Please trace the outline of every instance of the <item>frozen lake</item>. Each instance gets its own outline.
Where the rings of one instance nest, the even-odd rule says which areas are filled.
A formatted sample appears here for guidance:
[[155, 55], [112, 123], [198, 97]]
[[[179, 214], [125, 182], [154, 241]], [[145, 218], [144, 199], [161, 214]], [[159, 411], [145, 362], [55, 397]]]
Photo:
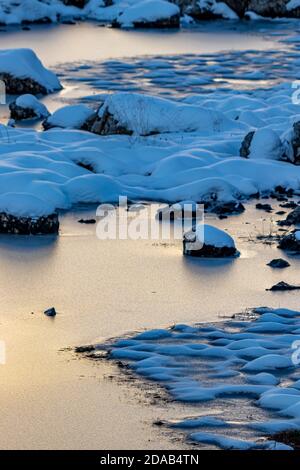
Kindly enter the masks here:
[[[166, 432], [151, 426], [156, 419], [171, 419], [174, 411], [186, 417], [188, 407], [176, 404], [145, 406], [145, 400], [152, 401], [139, 390], [117, 382], [118, 373], [111, 364], [91, 364], [76, 358], [66, 348], [147, 328], [168, 326], [176, 322], [192, 323], [218, 320], [219, 316], [235, 313], [248, 307], [264, 305], [299, 309], [298, 293], [269, 293], [265, 289], [282, 280], [282, 273], [266, 267], [266, 263], [280, 254], [275, 246], [256, 242], [256, 235], [268, 235], [273, 228], [272, 216], [256, 211], [253, 204], [248, 204], [245, 214], [222, 221], [214, 219], [213, 223], [221, 228], [230, 230], [242, 254], [240, 260], [220, 261], [199, 261], [183, 259], [181, 244], [171, 242], [164, 244], [148, 241], [98, 241], [95, 235], [95, 226], [78, 225], [78, 218], [96, 215], [93, 208], [72, 212], [61, 217], [61, 236], [56, 240], [0, 237], [0, 284], [2, 289], [1, 330], [0, 339], [5, 341], [7, 350], [7, 365], [0, 366], [1, 428], [0, 448], [46, 448], [167, 449], [188, 447], [186, 443], [170, 438]], [[278, 49], [278, 39], [289, 35], [295, 29], [293, 23], [279, 23], [275, 26], [269, 22], [222, 26], [217, 22], [212, 25], [204, 24], [194, 29], [170, 32], [131, 32], [99, 27], [95, 24], [48, 26], [32, 26], [30, 31], [0, 28], [0, 48], [32, 47], [45, 64], [57, 69], [65, 81], [69, 77], [70, 63], [79, 64], [93, 61], [92, 70], [97, 74], [99, 62], [107, 59], [194, 54], [200, 57], [206, 54], [220, 56], [220, 51], [269, 51]], [[51, 110], [62, 104], [105, 88], [104, 83], [95, 85], [90, 73], [83, 68], [80, 77], [75, 77], [62, 93], [45, 99]], [[293, 259], [284, 279], [288, 282], [297, 283], [300, 259]], [[44, 316], [42, 311], [54, 305], [59, 313], [54, 320]], [[112, 74], [112, 81], [117, 82], [119, 77]], [[178, 82], [169, 87], [176, 91]]]

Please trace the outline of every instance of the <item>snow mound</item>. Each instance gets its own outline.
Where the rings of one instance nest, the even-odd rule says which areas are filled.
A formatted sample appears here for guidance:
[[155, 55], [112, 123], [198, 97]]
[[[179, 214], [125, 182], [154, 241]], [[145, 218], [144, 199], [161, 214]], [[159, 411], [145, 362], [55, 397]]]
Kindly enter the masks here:
[[178, 6], [173, 3], [163, 0], [144, 0], [130, 6], [117, 18], [117, 22], [123, 27], [130, 28], [137, 24], [139, 25], [144, 24], [150, 23], [154, 24], [161, 20], [167, 20], [173, 17], [177, 17], [176, 25], [179, 26], [179, 18], [180, 10]]
[[118, 93], [108, 96], [104, 103], [100, 108], [98, 114], [101, 119], [112, 117], [114, 121], [118, 123], [120, 128], [123, 128], [132, 133], [145, 136], [153, 134], [177, 132], [191, 132], [198, 131], [203, 132], [216, 133], [231, 129], [235, 127], [242, 127], [229, 119], [222, 113], [218, 111], [207, 110], [199, 106], [195, 106], [187, 104], [177, 103], [166, 99], [134, 93]]
[[60, 108], [51, 115], [44, 123], [44, 128], [48, 129], [54, 127], [76, 129], [81, 129], [88, 119], [94, 115], [94, 111], [88, 107], [84, 105], [75, 105], [67, 106]]
[[49, 116], [49, 112], [45, 105], [39, 101], [36, 97], [30, 94], [20, 95], [16, 100], [15, 103], [18, 107], [25, 109], [29, 109], [33, 111], [37, 117], [41, 117], [41, 118]]
[[34, 52], [30, 49], [24, 49], [0, 50], [0, 74], [8, 74], [13, 77], [24, 80], [29, 79], [38, 84], [45, 92], [49, 93], [62, 88], [62, 87], [58, 79], [54, 73], [45, 68]]

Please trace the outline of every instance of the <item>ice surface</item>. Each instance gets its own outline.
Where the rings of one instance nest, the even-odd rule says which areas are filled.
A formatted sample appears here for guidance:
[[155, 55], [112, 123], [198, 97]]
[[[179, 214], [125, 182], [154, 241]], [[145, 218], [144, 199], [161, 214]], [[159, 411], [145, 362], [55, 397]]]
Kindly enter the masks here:
[[[300, 395], [297, 365], [292, 359], [294, 341], [299, 340], [300, 312], [265, 307], [255, 310], [257, 317], [253, 322], [239, 322], [239, 326], [234, 326], [237, 322], [228, 322], [207, 327], [200, 325], [176, 325], [170, 329], [160, 329], [147, 331], [124, 340], [109, 344], [111, 358], [123, 361], [137, 374], [148, 380], [156, 381], [163, 386], [173, 399], [196, 406], [200, 416], [189, 417], [169, 424], [172, 428], [179, 428], [188, 433], [188, 437], [199, 443], [204, 443], [227, 449], [288, 449], [283, 444], [261, 438], [285, 430], [300, 430]], [[276, 319], [281, 327], [288, 322], [291, 331], [287, 335], [284, 331], [248, 333], [249, 325], [255, 326], [269, 323], [273, 324]], [[246, 414], [251, 402], [262, 410], [261, 419], [253, 422]], [[239, 422], [237, 407], [237, 400], [241, 409], [245, 406], [245, 419]], [[226, 427], [226, 436], [215, 432], [215, 429]], [[222, 344], [216, 345], [216, 338], [228, 339]], [[225, 412], [227, 419], [216, 414], [219, 409]], [[229, 412], [230, 406], [234, 407], [235, 413]], [[206, 407], [206, 402], [211, 402], [210, 407]], [[204, 414], [209, 409], [210, 415]], [[195, 431], [189, 435], [190, 429]], [[183, 334], [188, 332], [188, 337]]]

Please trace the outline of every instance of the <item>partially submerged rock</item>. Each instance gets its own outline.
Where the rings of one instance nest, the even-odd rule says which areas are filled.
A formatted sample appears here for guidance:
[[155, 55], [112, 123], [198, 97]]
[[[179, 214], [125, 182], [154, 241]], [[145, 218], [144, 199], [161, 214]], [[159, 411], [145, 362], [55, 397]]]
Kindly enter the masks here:
[[30, 49], [12, 49], [8, 50], [0, 50], [0, 78], [5, 84], [7, 94], [20, 95], [29, 93], [34, 95], [51, 93], [53, 91], [61, 89], [62, 87], [58, 79], [54, 73], [45, 68], [34, 52]]
[[183, 249], [184, 255], [195, 257], [220, 258], [233, 257], [238, 256], [239, 253], [236, 248], [234, 241], [230, 235], [223, 231], [215, 227], [205, 224], [206, 225], [199, 224], [195, 229], [184, 234], [183, 243]]
[[265, 289], [268, 291], [285, 291], [296, 290], [300, 290], [300, 286], [292, 285], [289, 284], [283, 281], [282, 281], [277, 284], [273, 286], [269, 289]]
[[268, 212], [272, 212], [273, 209], [271, 205], [269, 204], [258, 203], [257, 205], [256, 203], [256, 209], [259, 210], [265, 211]]
[[50, 308], [44, 311], [44, 314], [47, 316], [52, 317], [56, 316], [57, 313], [54, 307], [53, 307], [51, 308]]
[[230, 202], [219, 203], [213, 206], [210, 211], [218, 215], [231, 215], [244, 213], [245, 209], [244, 205], [240, 202], [232, 201], [228, 201]]
[[300, 205], [289, 214], [285, 220], [279, 222], [279, 225], [283, 226], [287, 226], [296, 225], [300, 224]]
[[287, 261], [281, 258], [277, 259], [274, 259], [267, 264], [269, 266], [273, 268], [282, 269], [286, 268], [290, 266], [290, 263]]
[[50, 114], [46, 106], [41, 103], [34, 95], [29, 94], [25, 94], [20, 96], [13, 102], [9, 104], [10, 114], [11, 119], [18, 121], [29, 119], [46, 118]]
[[79, 222], [78, 223], [91, 225], [92, 224], [96, 224], [96, 219], [81, 219], [77, 221]]
[[296, 231], [292, 233], [290, 233], [282, 238], [279, 244], [279, 248], [283, 250], [290, 251], [298, 253], [300, 253], [300, 231]]
[[59, 230], [59, 222], [58, 215], [54, 213], [49, 215], [37, 217], [29, 217], [15, 216], [1, 211], [0, 216], [0, 233], [3, 234], [26, 235], [39, 235], [54, 234], [58, 234]]

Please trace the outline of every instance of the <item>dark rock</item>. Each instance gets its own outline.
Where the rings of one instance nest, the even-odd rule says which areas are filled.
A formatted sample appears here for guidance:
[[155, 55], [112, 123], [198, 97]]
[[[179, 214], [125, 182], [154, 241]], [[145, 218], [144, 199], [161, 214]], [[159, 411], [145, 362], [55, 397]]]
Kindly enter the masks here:
[[91, 352], [95, 350], [95, 347], [92, 345], [88, 345], [84, 346], [79, 346], [75, 347], [75, 352], [78, 353], [82, 353]]
[[232, 202], [222, 203], [218, 204], [212, 207], [211, 212], [212, 212], [218, 215], [222, 215], [239, 214], [245, 211], [245, 208], [243, 204], [239, 202], [231, 201]]
[[125, 128], [124, 126], [120, 125], [118, 121], [114, 117], [107, 109], [105, 109], [101, 118], [97, 113], [88, 120], [85, 123], [82, 127], [82, 129], [99, 135], [113, 135], [117, 134], [126, 135], [132, 135], [133, 131]]
[[286, 211], [280, 210], [282, 211], [278, 211], [277, 210], [276, 215], [280, 215], [281, 216], [286, 214]]
[[247, 9], [256, 13], [262, 16], [274, 18], [279, 17], [287, 16], [286, 4], [288, 0], [249, 0], [248, 3]]
[[279, 258], [280, 259], [275, 259], [273, 260], [269, 263], [267, 265], [273, 268], [276, 268], [281, 269], [289, 267], [290, 265], [286, 260]]
[[79, 223], [84, 224], [96, 224], [96, 220], [94, 219], [81, 219], [77, 222]]
[[54, 307], [53, 307], [51, 308], [50, 308], [44, 311], [44, 314], [47, 316], [52, 317], [56, 316], [57, 313]]
[[183, 250], [184, 254], [192, 257], [203, 258], [230, 258], [238, 256], [239, 254], [238, 250], [233, 246], [226, 246], [218, 247], [213, 245], [205, 244], [201, 244], [198, 250], [196, 246], [191, 247], [194, 243], [197, 244], [195, 231], [191, 231], [184, 234], [183, 241]]
[[258, 210], [262, 210], [268, 212], [272, 212], [273, 209], [271, 205], [269, 204], [265, 204], [260, 203], [256, 204], [256, 206], [257, 211]]
[[68, 6], [74, 6], [78, 8], [83, 9], [88, 2], [90, 0], [62, 0], [65, 5]]
[[299, 206], [298, 205], [297, 203], [293, 201], [288, 201], [290, 202], [287, 202], [280, 204], [280, 208], [281, 207], [285, 209], [294, 209]]
[[23, 108], [19, 106], [14, 102], [13, 102], [9, 104], [10, 114], [11, 119], [18, 121], [29, 119], [33, 119], [37, 117], [37, 116], [34, 110], [29, 108]]
[[54, 234], [58, 234], [59, 230], [59, 222], [57, 214], [53, 214], [36, 218], [26, 217], [18, 217], [2, 212], [0, 215], [0, 233], [4, 234], [25, 235], [39, 235]]
[[300, 224], [300, 206], [299, 206], [295, 209], [287, 216], [286, 221], [287, 225], [293, 225]]
[[282, 281], [277, 284], [273, 286], [269, 289], [265, 289], [268, 291], [285, 291], [296, 290], [300, 290], [300, 286], [291, 285], [283, 281]]
[[295, 253], [300, 253], [300, 235], [299, 237], [295, 234], [300, 233], [300, 232], [294, 232], [288, 234], [281, 239], [278, 247], [283, 250], [288, 251], [297, 252]]
[[240, 156], [244, 158], [248, 158], [250, 154], [251, 145], [253, 138], [255, 134], [255, 131], [250, 131], [245, 137], [242, 143], [240, 150]]
[[10, 74], [6, 73], [0, 73], [0, 80], [5, 83], [6, 91], [7, 94], [18, 95], [27, 94], [27, 93], [35, 95], [41, 94], [45, 95], [48, 93], [45, 87], [41, 85], [32, 79], [30, 78], [19, 78], [15, 77]]
[[[149, 28], [150, 29], [156, 29], [175, 28], [179, 28], [180, 26], [180, 16], [178, 13], [167, 18], [164, 18], [158, 19], [154, 21], [139, 21], [133, 22], [133, 24], [134, 28], [143, 29]], [[121, 24], [118, 20], [114, 20], [112, 23], [112, 27], [116, 28], [120, 28]]]

